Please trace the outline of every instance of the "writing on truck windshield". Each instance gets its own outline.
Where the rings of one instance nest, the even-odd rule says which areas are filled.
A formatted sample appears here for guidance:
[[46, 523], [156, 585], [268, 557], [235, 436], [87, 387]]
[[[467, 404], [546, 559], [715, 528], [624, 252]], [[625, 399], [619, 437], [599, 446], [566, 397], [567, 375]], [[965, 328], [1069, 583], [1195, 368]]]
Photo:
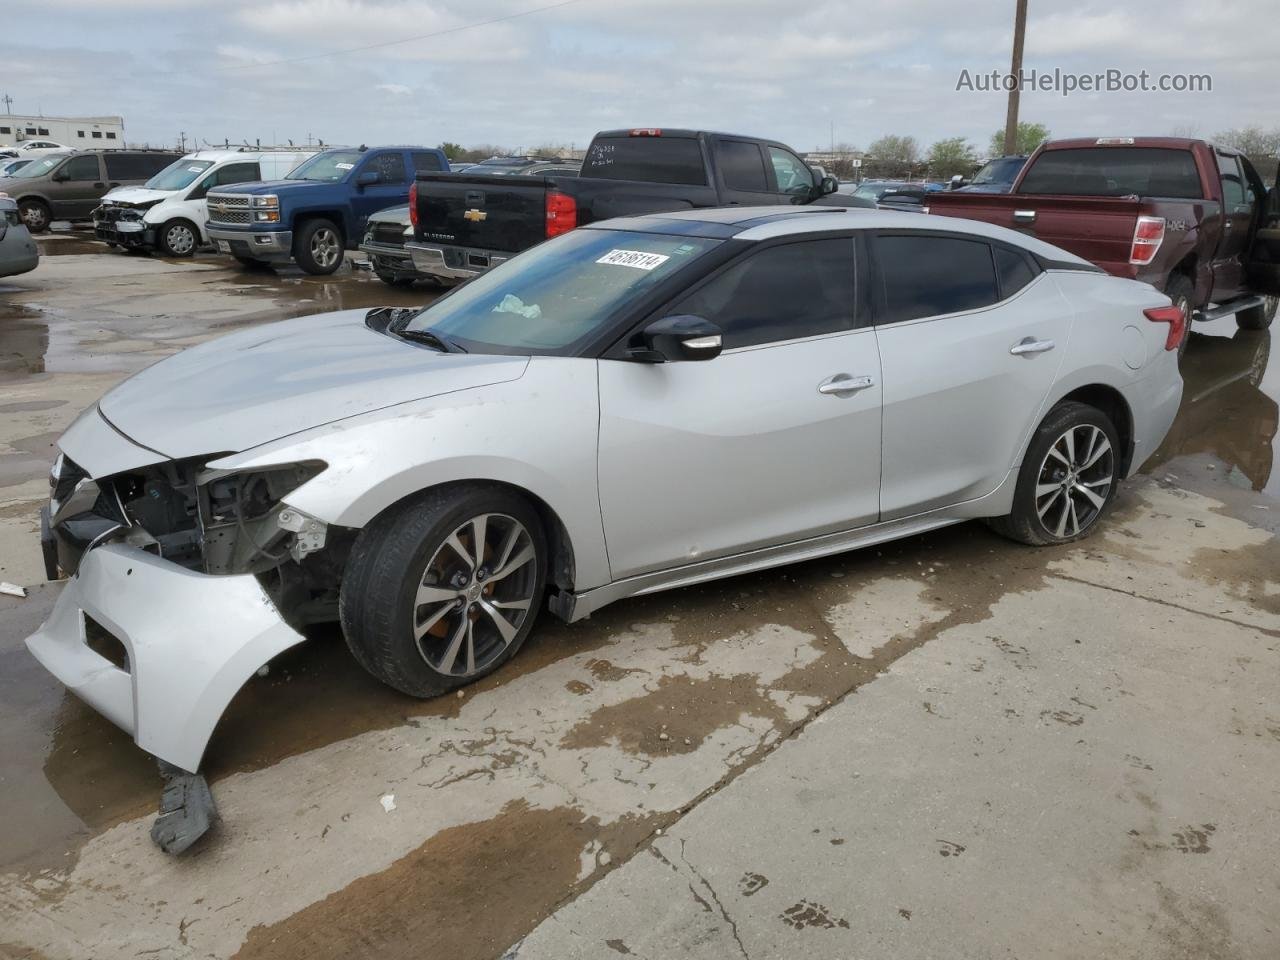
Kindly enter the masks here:
[[671, 138], [641, 136], [637, 137], [598, 137], [590, 146], [580, 173], [580, 177], [619, 180], [632, 180], [685, 185], [705, 185], [707, 181], [701, 147], [697, 139], [678, 137]]
[[288, 174], [284, 179], [295, 180], [338, 182], [346, 178], [363, 157], [361, 152], [353, 150], [319, 154], [304, 162]]
[[534, 247], [513, 260], [478, 277], [422, 311], [407, 325], [407, 330], [430, 331], [472, 352], [556, 353], [584, 339], [612, 321], [624, 307], [719, 244], [717, 240], [635, 232], [586, 229], [575, 231]]

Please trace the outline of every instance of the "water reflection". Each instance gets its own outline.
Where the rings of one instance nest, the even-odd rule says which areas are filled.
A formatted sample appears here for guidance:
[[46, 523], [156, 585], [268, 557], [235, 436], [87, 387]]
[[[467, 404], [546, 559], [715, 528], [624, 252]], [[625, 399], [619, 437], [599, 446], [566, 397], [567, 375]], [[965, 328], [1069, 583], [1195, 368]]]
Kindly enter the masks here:
[[1148, 472], [1182, 455], [1210, 454], [1239, 471], [1254, 491], [1280, 492], [1280, 477], [1275, 467], [1274, 440], [1280, 420], [1280, 405], [1263, 387], [1268, 367], [1271, 340], [1269, 332], [1236, 330], [1231, 336], [1194, 336], [1181, 363], [1185, 390], [1177, 418], [1163, 444], [1143, 468]]

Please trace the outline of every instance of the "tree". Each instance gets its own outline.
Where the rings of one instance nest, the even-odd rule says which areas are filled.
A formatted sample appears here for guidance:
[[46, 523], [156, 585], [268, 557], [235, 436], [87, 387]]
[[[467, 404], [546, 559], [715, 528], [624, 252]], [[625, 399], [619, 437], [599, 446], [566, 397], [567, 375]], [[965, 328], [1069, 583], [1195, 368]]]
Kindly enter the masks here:
[[1280, 129], [1264, 130], [1256, 126], [1249, 126], [1241, 128], [1226, 130], [1216, 134], [1213, 139], [1218, 143], [1238, 149], [1249, 159], [1255, 168], [1264, 178], [1269, 180], [1276, 170], [1276, 160], [1280, 150]]
[[913, 168], [919, 162], [919, 149], [916, 140], [910, 136], [886, 135], [870, 144], [864, 164], [874, 176], [910, 176]]
[[[1049, 138], [1050, 132], [1047, 127], [1039, 123], [1020, 121], [1017, 126], [1016, 144], [1015, 153], [1021, 155], [1027, 155], [1031, 153], [1045, 140]], [[1004, 139], [1005, 131], [1001, 129], [992, 134], [989, 146], [989, 156], [995, 157], [1004, 155]]]
[[977, 164], [974, 150], [965, 138], [957, 137], [938, 141], [933, 144], [928, 155], [927, 160], [930, 176], [947, 180], [956, 175], [966, 176], [973, 171]]
[[459, 161], [467, 151], [459, 144], [451, 142], [442, 142], [438, 148], [452, 161]]

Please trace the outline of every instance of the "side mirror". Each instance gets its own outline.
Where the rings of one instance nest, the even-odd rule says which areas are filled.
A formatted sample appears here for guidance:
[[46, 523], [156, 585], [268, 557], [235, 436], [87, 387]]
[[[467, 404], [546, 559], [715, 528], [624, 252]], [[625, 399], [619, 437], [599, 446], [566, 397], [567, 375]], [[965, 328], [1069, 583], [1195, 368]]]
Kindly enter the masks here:
[[64, 182], [69, 180], [69, 174], [64, 171], [58, 171], [53, 174], [51, 179], [55, 182]]
[[835, 177], [829, 176], [824, 176], [820, 182], [819, 187], [821, 195], [828, 195], [833, 194], [839, 190], [839, 182]]
[[358, 174], [356, 181], [356, 185], [361, 187], [374, 185], [380, 182], [381, 178], [379, 173], [375, 171], [365, 171]]
[[632, 359], [644, 362], [659, 363], [683, 360], [710, 360], [720, 355], [722, 348], [722, 331], [718, 325], [701, 317], [690, 315], [674, 315], [657, 320], [647, 326], [641, 333], [640, 338], [643, 346], [631, 348], [628, 353]]

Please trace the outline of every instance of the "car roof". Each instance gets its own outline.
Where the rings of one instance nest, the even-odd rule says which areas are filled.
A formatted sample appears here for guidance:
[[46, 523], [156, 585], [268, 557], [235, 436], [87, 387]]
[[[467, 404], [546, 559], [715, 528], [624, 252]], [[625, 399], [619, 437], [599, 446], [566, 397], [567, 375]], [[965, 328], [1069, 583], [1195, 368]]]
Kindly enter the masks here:
[[318, 150], [299, 147], [295, 149], [273, 150], [214, 149], [197, 151], [183, 155], [181, 159], [186, 160], [207, 160], [217, 162], [236, 159], [253, 160], [273, 156], [281, 156], [285, 157], [316, 154]]
[[713, 208], [653, 214], [639, 217], [617, 218], [586, 225], [586, 229], [628, 230], [758, 242], [785, 236], [800, 236], [837, 230], [890, 230], [935, 231], [1001, 241], [1024, 249], [1043, 258], [1090, 266], [1087, 261], [1059, 248], [1022, 233], [980, 221], [860, 207], [814, 205], [780, 208], [776, 206]]

